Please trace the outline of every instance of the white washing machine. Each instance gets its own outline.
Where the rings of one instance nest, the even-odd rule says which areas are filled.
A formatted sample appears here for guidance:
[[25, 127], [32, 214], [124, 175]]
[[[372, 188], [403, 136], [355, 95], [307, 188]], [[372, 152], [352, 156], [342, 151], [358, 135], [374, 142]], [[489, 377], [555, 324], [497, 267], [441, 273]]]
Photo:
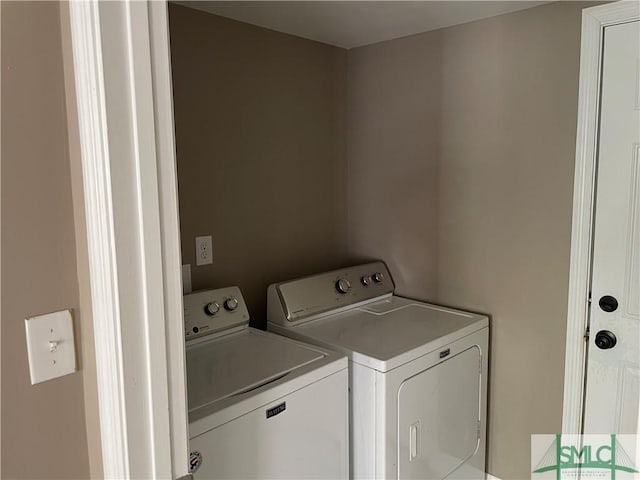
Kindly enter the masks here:
[[348, 363], [345, 355], [248, 327], [249, 315], [240, 291], [236, 286], [184, 295], [184, 306], [191, 471], [196, 479], [265, 478], [277, 479], [284, 478], [347, 478], [349, 469], [348, 408]]
[[353, 478], [400, 479], [484, 479], [488, 351], [488, 317], [424, 303], [393, 295], [394, 285], [384, 262], [375, 262], [273, 285], [268, 288], [268, 329], [286, 336], [345, 353], [350, 358], [351, 454], [351, 474]]

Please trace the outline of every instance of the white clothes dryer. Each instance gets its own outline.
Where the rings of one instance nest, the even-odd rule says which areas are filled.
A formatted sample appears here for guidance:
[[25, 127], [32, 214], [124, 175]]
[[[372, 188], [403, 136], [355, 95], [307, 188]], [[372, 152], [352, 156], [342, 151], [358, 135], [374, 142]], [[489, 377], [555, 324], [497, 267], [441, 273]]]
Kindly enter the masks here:
[[350, 362], [350, 396], [351, 472], [352, 478], [401, 479], [484, 479], [488, 353], [488, 317], [394, 296], [394, 284], [384, 262], [375, 262], [272, 285], [268, 288], [268, 329], [283, 335], [348, 354]]
[[239, 288], [232, 287], [184, 295], [184, 308], [191, 471], [196, 479], [303, 478], [341, 479], [348, 477], [349, 463], [348, 414], [348, 363], [345, 355], [248, 327], [249, 315]]

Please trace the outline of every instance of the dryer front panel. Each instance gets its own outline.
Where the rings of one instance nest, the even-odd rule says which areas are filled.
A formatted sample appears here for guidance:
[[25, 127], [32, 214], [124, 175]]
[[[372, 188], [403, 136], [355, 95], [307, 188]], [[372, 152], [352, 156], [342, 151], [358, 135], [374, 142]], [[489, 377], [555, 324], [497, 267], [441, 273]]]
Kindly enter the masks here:
[[398, 391], [398, 479], [440, 479], [456, 477], [453, 473], [469, 460], [476, 452], [480, 443], [482, 402], [481, 393], [481, 377], [482, 369], [480, 348], [474, 346], [442, 362], [409, 378], [402, 383]]

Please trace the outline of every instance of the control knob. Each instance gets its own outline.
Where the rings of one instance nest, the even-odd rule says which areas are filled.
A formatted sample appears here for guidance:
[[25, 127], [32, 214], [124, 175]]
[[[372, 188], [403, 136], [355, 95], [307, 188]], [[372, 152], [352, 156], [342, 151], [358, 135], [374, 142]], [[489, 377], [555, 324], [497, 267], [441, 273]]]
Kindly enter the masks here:
[[351, 286], [350, 282], [346, 279], [342, 278], [337, 281], [335, 285], [337, 291], [342, 294], [345, 294], [350, 290]]
[[380, 283], [384, 280], [384, 276], [382, 273], [378, 272], [372, 276], [372, 277], [375, 283]]
[[370, 285], [371, 283], [371, 277], [369, 276], [363, 276], [362, 278], [361, 276], [361, 281], [362, 285], [366, 287]]
[[218, 303], [216, 302], [209, 302], [204, 308], [205, 313], [210, 316], [214, 316], [219, 311], [220, 307]]
[[231, 297], [231, 298], [226, 299], [224, 303], [224, 308], [228, 311], [233, 311], [237, 309], [239, 303], [237, 299], [235, 297]]

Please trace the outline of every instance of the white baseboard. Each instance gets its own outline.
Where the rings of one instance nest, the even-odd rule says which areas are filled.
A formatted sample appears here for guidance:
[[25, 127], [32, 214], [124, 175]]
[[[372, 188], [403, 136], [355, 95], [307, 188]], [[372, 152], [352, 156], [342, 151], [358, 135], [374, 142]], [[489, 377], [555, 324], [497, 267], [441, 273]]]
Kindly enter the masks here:
[[492, 475], [488, 473], [486, 473], [486, 480], [500, 480], [499, 478]]

